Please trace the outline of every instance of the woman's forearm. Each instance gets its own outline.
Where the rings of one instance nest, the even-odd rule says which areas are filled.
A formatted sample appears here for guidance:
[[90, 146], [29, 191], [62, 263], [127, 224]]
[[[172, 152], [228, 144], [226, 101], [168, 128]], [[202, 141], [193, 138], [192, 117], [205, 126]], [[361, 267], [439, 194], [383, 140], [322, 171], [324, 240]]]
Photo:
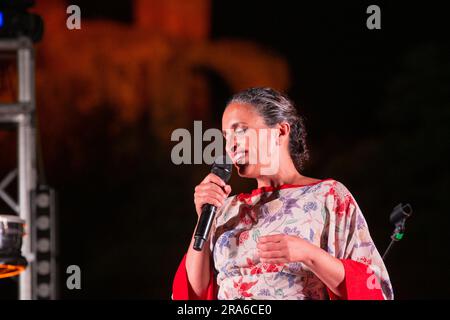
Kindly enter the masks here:
[[310, 249], [310, 253], [308, 254], [308, 258], [303, 261], [304, 264], [327, 286], [336, 296], [341, 297], [343, 296], [343, 292], [341, 292], [340, 287], [345, 278], [345, 270], [342, 262], [338, 259], [332, 256], [328, 253], [322, 249], [316, 246], [312, 245]]
[[297, 236], [282, 234], [273, 234], [259, 237], [257, 247], [261, 262], [266, 263], [278, 263], [301, 262], [311, 270], [335, 295], [341, 297], [343, 295], [339, 287], [345, 278], [345, 270], [341, 261], [332, 256], [317, 246]]
[[209, 242], [206, 242], [202, 250], [201, 251], [197, 251], [193, 249], [194, 237], [192, 237], [187, 254], [186, 259], [186, 269], [188, 277], [188, 280], [195, 294], [200, 297], [204, 294], [208, 286], [210, 279], [210, 254]]

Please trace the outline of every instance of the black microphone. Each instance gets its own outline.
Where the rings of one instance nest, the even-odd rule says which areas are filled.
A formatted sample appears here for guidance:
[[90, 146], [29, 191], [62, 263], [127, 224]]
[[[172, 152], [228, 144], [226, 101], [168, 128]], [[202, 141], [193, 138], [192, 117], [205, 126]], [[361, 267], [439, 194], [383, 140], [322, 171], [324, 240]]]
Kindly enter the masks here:
[[394, 207], [394, 208], [390, 216], [390, 221], [391, 223], [396, 225], [403, 222], [412, 215], [412, 208], [410, 204], [403, 205], [402, 203], [401, 203]]
[[[201, 251], [203, 247], [205, 242], [208, 238], [209, 234], [215, 214], [217, 209], [216, 206], [209, 204], [205, 204], [202, 208], [202, 212], [198, 223], [195, 231], [193, 248], [198, 251]], [[216, 158], [211, 170], [211, 172], [219, 177], [226, 183], [230, 179], [232, 170], [232, 166], [231, 162], [227, 156], [221, 156]]]

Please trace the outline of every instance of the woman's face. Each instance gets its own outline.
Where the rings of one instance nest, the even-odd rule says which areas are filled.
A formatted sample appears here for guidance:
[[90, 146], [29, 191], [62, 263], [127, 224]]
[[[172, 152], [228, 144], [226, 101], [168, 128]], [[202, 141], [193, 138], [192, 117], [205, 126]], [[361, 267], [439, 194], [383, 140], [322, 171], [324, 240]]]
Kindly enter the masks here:
[[[262, 117], [257, 112], [253, 106], [246, 104], [232, 103], [228, 105], [223, 114], [222, 121], [222, 130], [226, 143], [226, 150], [241, 177], [254, 178], [264, 175], [277, 173], [272, 171], [278, 171], [279, 155], [279, 143], [277, 143], [278, 131], [277, 127], [273, 128], [268, 127]], [[270, 169], [276, 163], [278, 165], [274, 168]]]

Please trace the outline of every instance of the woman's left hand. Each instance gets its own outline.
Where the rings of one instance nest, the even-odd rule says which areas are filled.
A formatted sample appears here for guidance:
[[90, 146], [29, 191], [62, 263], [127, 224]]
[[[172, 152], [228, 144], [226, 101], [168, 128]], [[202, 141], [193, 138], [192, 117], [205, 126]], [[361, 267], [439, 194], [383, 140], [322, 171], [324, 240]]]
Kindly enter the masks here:
[[275, 235], [261, 236], [258, 240], [257, 247], [260, 259], [262, 263], [274, 264], [296, 262], [305, 262], [311, 259], [314, 252], [317, 247], [302, 238], [296, 236], [281, 234], [277, 234]]

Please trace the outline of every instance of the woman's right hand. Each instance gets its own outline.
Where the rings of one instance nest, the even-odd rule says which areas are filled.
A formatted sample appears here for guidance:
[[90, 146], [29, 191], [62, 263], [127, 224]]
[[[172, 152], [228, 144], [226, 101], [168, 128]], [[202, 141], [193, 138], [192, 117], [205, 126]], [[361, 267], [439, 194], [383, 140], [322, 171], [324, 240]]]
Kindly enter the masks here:
[[231, 186], [226, 184], [223, 180], [216, 175], [211, 172], [200, 184], [195, 187], [194, 197], [194, 201], [198, 217], [200, 217], [202, 210], [202, 206], [205, 204], [210, 204], [215, 206], [218, 208], [222, 206], [225, 200], [231, 192]]
[[[209, 244], [205, 245], [201, 251], [197, 251], [192, 248], [195, 240], [195, 234], [193, 234], [186, 258], [186, 267], [187, 277], [191, 287], [194, 292], [198, 297], [202, 297], [206, 291], [211, 277], [211, 253]], [[198, 218], [200, 219], [203, 205], [208, 204], [214, 205], [218, 208], [222, 206], [225, 200], [231, 191], [231, 187], [215, 174], [210, 173], [200, 184], [195, 187], [194, 197], [194, 201]]]

